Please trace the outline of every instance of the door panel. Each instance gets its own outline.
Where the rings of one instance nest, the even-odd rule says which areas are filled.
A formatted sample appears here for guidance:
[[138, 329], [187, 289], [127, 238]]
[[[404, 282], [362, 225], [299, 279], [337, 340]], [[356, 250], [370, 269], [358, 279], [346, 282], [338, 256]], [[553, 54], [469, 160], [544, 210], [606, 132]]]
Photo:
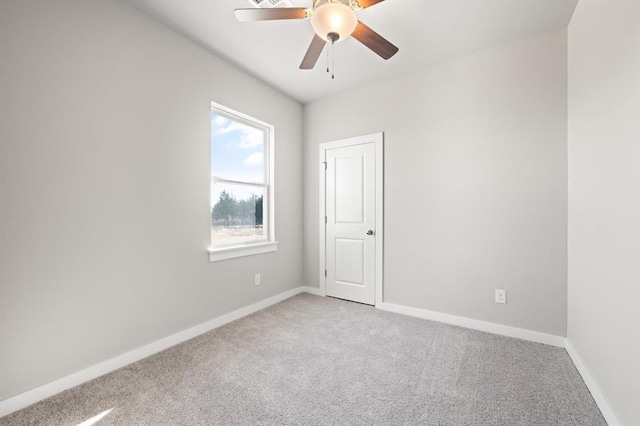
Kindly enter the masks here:
[[336, 283], [364, 286], [364, 277], [363, 264], [362, 260], [365, 255], [365, 245], [363, 240], [335, 238], [335, 258], [336, 256], [335, 269]]
[[364, 189], [363, 176], [364, 170], [363, 157], [359, 156], [353, 157], [337, 157], [334, 159], [335, 171], [335, 182], [341, 183], [335, 187], [335, 219], [336, 223], [364, 223]]
[[325, 182], [326, 222], [325, 228], [326, 266], [327, 271], [326, 286], [327, 295], [368, 304], [375, 304], [375, 232], [367, 236], [367, 231], [375, 229], [375, 143], [363, 144], [326, 150], [325, 159], [327, 165]]

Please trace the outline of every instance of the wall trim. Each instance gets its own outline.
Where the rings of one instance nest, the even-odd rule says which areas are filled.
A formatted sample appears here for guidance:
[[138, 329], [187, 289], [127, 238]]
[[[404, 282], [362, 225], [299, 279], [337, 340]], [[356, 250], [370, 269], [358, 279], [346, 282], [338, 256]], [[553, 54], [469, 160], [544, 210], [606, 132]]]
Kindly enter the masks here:
[[384, 302], [381, 307], [382, 310], [411, 316], [462, 327], [525, 340], [549, 345], [564, 348], [566, 339], [564, 337], [512, 327], [504, 325], [477, 320], [432, 311]]
[[303, 292], [317, 294], [319, 289], [311, 287], [300, 286], [245, 307], [223, 315], [201, 324], [156, 341], [102, 362], [85, 369], [0, 401], [0, 417], [7, 415], [71, 388], [99, 377], [130, 364], [219, 327], [226, 324], [259, 311]]
[[301, 288], [303, 292], [318, 296], [325, 297], [324, 293], [320, 288], [316, 287], [307, 286], [303, 286], [299, 288]]
[[617, 417], [607, 399], [600, 389], [597, 383], [584, 363], [573, 345], [568, 338], [566, 341], [566, 349], [575, 366], [585, 383], [602, 414], [609, 426], [622, 426], [622, 424]]

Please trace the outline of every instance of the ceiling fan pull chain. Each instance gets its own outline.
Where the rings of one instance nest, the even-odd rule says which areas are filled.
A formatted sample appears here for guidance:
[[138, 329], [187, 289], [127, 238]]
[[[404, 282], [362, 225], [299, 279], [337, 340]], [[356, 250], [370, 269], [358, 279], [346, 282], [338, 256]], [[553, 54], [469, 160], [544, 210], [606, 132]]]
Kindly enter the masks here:
[[335, 68], [334, 61], [334, 44], [335, 44], [332, 40], [331, 49], [331, 64], [332, 74], [331, 78], [334, 79]]
[[326, 62], [327, 66], [326, 71], [328, 74], [330, 70], [329, 67], [329, 48], [327, 48], [326, 51]]

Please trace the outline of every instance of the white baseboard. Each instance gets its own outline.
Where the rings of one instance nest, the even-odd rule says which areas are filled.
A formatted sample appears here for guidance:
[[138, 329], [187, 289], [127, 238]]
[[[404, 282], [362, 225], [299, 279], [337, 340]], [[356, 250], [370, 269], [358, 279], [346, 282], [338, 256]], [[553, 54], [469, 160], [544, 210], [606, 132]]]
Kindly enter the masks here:
[[443, 323], [454, 325], [495, 334], [522, 339], [545, 344], [565, 348], [565, 337], [547, 334], [518, 328], [477, 320], [426, 310], [383, 302], [380, 309], [388, 311], [416, 317]]
[[601, 391], [593, 377], [577, 352], [568, 338], [566, 344], [566, 349], [569, 355], [590, 392], [605, 419], [609, 426], [622, 426], [621, 422], [619, 421], [607, 399]]
[[[207, 332], [228, 323], [266, 308], [303, 292], [320, 296], [324, 296], [318, 287], [301, 286], [221, 316], [209, 321], [113, 358], [78, 372], [6, 399], [0, 402], [0, 417], [4, 416], [68, 389], [86, 382]], [[387, 303], [382, 303], [379, 307], [383, 310], [497, 334], [566, 348], [569, 354], [610, 426], [621, 425], [606, 399], [570, 343], [563, 337], [552, 335], [491, 323], [420, 309]]]
[[321, 290], [320, 288], [307, 286], [300, 287], [304, 290], [301, 291], [314, 295], [324, 297], [325, 295]]
[[256, 312], [303, 292], [308, 292], [314, 294], [315, 288], [301, 286], [216, 318], [209, 321], [110, 359], [88, 368], [4, 400], [0, 401], [0, 417], [7, 415], [49, 397], [147, 357], [228, 323]]

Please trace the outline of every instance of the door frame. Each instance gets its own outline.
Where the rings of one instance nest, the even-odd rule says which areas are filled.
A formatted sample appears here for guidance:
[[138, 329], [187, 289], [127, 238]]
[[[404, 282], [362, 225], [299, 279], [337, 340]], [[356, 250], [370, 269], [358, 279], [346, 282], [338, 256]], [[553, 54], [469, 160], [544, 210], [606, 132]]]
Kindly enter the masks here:
[[384, 187], [383, 152], [384, 132], [375, 133], [328, 142], [320, 143], [319, 148], [319, 249], [319, 274], [320, 292], [322, 296], [326, 296], [326, 279], [325, 275], [326, 263], [326, 236], [325, 232], [326, 192], [326, 177], [325, 173], [326, 163], [326, 150], [341, 148], [369, 143], [374, 143], [375, 151], [375, 197], [376, 201], [375, 210], [375, 273], [374, 277], [375, 297], [375, 308], [381, 308], [383, 301], [383, 243], [384, 231], [383, 227]]

